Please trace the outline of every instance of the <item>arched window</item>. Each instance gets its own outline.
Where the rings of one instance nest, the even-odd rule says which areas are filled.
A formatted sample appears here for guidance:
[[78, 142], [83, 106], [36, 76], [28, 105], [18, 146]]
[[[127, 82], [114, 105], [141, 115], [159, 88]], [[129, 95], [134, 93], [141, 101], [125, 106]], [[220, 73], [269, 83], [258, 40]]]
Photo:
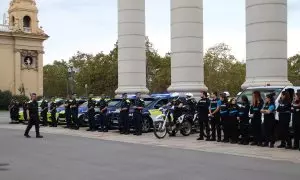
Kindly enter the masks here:
[[31, 18], [29, 16], [25, 16], [23, 19], [23, 27], [26, 28], [30, 28], [31, 26], [30, 27], [31, 23]]
[[11, 21], [11, 26], [14, 26], [15, 24], [15, 18], [16, 17], [12, 16]]

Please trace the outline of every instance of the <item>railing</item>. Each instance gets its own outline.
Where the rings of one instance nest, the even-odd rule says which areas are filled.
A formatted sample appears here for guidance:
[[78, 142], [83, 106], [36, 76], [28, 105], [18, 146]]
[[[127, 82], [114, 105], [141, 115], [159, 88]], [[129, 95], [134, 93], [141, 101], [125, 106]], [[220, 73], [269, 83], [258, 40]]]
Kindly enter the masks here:
[[10, 32], [11, 31], [10, 26], [6, 25], [0, 24], [0, 32]]

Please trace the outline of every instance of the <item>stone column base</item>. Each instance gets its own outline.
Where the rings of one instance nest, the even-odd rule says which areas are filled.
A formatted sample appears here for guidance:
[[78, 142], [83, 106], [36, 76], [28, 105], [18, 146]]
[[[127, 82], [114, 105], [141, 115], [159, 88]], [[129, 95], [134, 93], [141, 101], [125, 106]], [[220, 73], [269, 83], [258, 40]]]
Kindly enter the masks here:
[[123, 93], [134, 94], [138, 92], [140, 92], [142, 95], [142, 97], [148, 97], [149, 91], [147, 88], [138, 86], [130, 86], [122, 87], [122, 86], [120, 87], [115, 91], [116, 95], [115, 97], [117, 98], [121, 97]]
[[171, 85], [168, 89], [168, 91], [172, 93], [175, 92], [179, 93], [182, 96], [186, 95], [184, 94], [187, 93], [192, 93], [196, 99], [200, 98], [200, 92], [202, 91], [206, 91], [209, 89], [203, 84], [175, 84]]
[[277, 79], [272, 80], [268, 79], [269, 80], [265, 79], [249, 79], [240, 87], [243, 89], [247, 89], [248, 87], [265, 86], [292, 86], [293, 84], [287, 80], [275, 80]]

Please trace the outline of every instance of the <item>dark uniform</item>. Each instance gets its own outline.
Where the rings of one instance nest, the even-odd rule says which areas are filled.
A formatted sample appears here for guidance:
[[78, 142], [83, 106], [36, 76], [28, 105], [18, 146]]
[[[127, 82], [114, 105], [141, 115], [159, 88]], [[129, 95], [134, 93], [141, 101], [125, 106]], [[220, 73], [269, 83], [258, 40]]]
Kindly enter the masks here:
[[19, 105], [18, 101], [13, 101], [11, 108], [11, 115], [12, 123], [14, 121], [15, 122], [19, 121]]
[[228, 128], [229, 122], [228, 124], [229, 114], [229, 110], [228, 103], [223, 101], [221, 101], [220, 110], [220, 115], [222, 123], [223, 128], [223, 132], [224, 136], [223, 142], [229, 142], [229, 136], [228, 132], [229, 126]]
[[278, 147], [280, 148], [284, 147], [289, 148], [291, 148], [292, 144], [291, 145], [291, 140], [289, 136], [289, 126], [291, 118], [291, 103], [289, 102], [280, 100], [277, 108], [277, 112], [279, 112], [279, 118], [280, 136], [281, 143]]
[[240, 129], [241, 139], [240, 144], [247, 145], [249, 144], [249, 128], [250, 124], [249, 122], [250, 118], [249, 117], [250, 105], [247, 103], [242, 103], [239, 109], [239, 113], [238, 116], [240, 119]]
[[[206, 98], [202, 98], [198, 101], [197, 106], [198, 115], [200, 127], [200, 131], [199, 140], [203, 140], [204, 138], [204, 127], [205, 127], [207, 138], [207, 140], [210, 140], [210, 133], [209, 122], [209, 118], [208, 118], [210, 102], [208, 98], [204, 97]], [[214, 139], [215, 141], [215, 136]]]
[[10, 113], [11, 123], [13, 122], [14, 118], [13, 112], [14, 100], [12, 100], [9, 105], [8, 108]]
[[87, 114], [88, 116], [89, 128], [88, 130], [92, 131], [96, 130], [95, 119], [95, 101], [90, 98], [88, 101], [88, 106], [87, 104], [88, 108]]
[[262, 121], [261, 116], [262, 118], [261, 110], [263, 106], [263, 100], [261, 99], [259, 103], [260, 104], [255, 105], [251, 105], [250, 108], [250, 114], [254, 115], [253, 116], [251, 119], [252, 134], [254, 139], [253, 138], [253, 143], [252, 141], [251, 145], [261, 145], [262, 141], [262, 132], [261, 125]]
[[237, 104], [230, 104], [228, 110], [229, 115], [228, 118], [228, 136], [232, 144], [233, 143], [237, 143], [238, 137], [238, 123], [237, 119], [239, 112]]
[[104, 98], [101, 98], [101, 99], [98, 104], [98, 106], [100, 110], [100, 131], [104, 132], [108, 132], [108, 127], [107, 112], [108, 103], [107, 102]]
[[217, 135], [217, 141], [220, 142], [221, 140], [221, 127], [220, 114], [220, 110], [219, 110], [216, 112], [215, 112], [219, 107], [220, 109], [221, 101], [217, 98], [210, 101], [210, 110], [212, 114], [211, 121], [211, 126], [212, 140], [215, 140], [216, 138], [216, 133]]
[[[178, 119], [183, 113], [183, 108], [178, 106], [181, 104], [183, 104], [183, 103], [178, 97], [175, 101], [174, 99], [171, 104], [174, 106], [173, 117], [174, 122], [172, 122], [178, 126]], [[176, 131], [175, 128], [172, 132], [173, 133], [169, 135], [171, 136], [176, 136], [177, 129]]]
[[47, 122], [48, 118], [47, 120], [48, 105], [47, 101], [43, 100], [41, 103], [40, 108], [41, 106], [41, 116], [43, 120], [43, 125], [46, 126], [48, 125], [48, 120]]
[[[130, 104], [131, 104], [130, 100], [126, 98], [127, 99], [122, 99], [121, 103], [120, 120], [119, 125], [119, 129], [121, 134], [128, 134], [130, 133], [129, 120], [129, 112]], [[123, 108], [128, 108], [126, 109]]]
[[263, 108], [263, 110], [268, 110], [272, 113], [268, 114], [264, 114], [264, 121], [263, 125], [265, 136], [265, 141], [264, 146], [269, 146], [270, 144], [270, 147], [274, 147], [275, 141], [275, 136], [274, 138], [275, 132], [275, 124], [276, 126], [275, 117], [275, 104], [273, 103], [269, 103], [271, 104], [265, 104]]
[[23, 110], [23, 116], [25, 121], [28, 121], [27, 116], [27, 110], [28, 110], [27, 106], [27, 102], [23, 102], [22, 106]]
[[57, 109], [56, 111], [57, 106], [55, 102], [53, 100], [50, 104], [50, 111], [51, 117], [50, 115], [51, 123], [52, 128], [53, 127], [57, 127], [56, 115]]
[[70, 105], [71, 105], [71, 118], [73, 122], [75, 125], [75, 129], [76, 129], [78, 130], [80, 126], [80, 124], [78, 118], [78, 107], [79, 105], [76, 99], [73, 99]]
[[142, 111], [145, 105], [144, 101], [140, 98], [138, 98], [135, 100], [134, 107], [135, 105], [133, 116], [133, 120], [132, 120], [134, 125], [135, 133], [133, 134], [137, 135], [141, 135], [142, 133], [142, 121], [143, 117], [142, 115]]
[[29, 136], [29, 132], [34, 124], [35, 128], [36, 134], [36, 137], [42, 137], [40, 136], [39, 127], [39, 120], [38, 107], [38, 103], [35, 99], [35, 101], [29, 101], [28, 103], [29, 119], [30, 117], [28, 125], [25, 132], [24, 136], [29, 137], [31, 136]]
[[297, 101], [292, 104], [293, 120], [294, 139], [294, 144], [293, 148], [295, 149], [299, 149], [300, 151], [300, 145], [299, 147], [300, 139], [300, 102], [298, 101], [297, 103]]
[[71, 128], [71, 106], [70, 108], [71, 103], [70, 100], [66, 100], [65, 103], [65, 111], [66, 125], [67, 125], [66, 128]]

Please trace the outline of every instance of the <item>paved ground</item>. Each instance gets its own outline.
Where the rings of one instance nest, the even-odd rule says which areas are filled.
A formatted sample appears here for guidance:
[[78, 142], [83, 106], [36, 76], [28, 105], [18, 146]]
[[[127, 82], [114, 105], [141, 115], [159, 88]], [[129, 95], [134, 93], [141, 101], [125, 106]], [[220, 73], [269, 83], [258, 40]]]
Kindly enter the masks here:
[[[41, 130], [46, 137], [43, 139], [27, 139], [23, 138], [23, 131], [25, 127], [22, 125], [7, 125], [7, 116], [0, 112], [0, 180], [14, 180], [18, 179], [27, 180], [51, 180], [55, 179], [68, 180], [80, 180], [85, 179], [89, 180], [104, 179], [113, 180], [158, 179], [171, 180], [186, 179], [191, 180], [195, 179], [200, 180], [236, 180], [240, 179], [247, 180], [260, 179], [269, 180], [299, 180], [300, 176], [300, 156], [300, 152], [274, 149], [259, 148], [229, 145], [206, 142], [196, 142], [194, 137], [180, 137], [171, 139], [159, 140], [155, 139], [152, 134], [148, 134], [141, 137], [127, 136], [121, 136], [115, 133], [104, 134], [98, 133], [90, 133], [83, 131], [71, 131], [59, 128], [42, 128]], [[266, 155], [268, 159], [262, 159], [262, 155]]]

